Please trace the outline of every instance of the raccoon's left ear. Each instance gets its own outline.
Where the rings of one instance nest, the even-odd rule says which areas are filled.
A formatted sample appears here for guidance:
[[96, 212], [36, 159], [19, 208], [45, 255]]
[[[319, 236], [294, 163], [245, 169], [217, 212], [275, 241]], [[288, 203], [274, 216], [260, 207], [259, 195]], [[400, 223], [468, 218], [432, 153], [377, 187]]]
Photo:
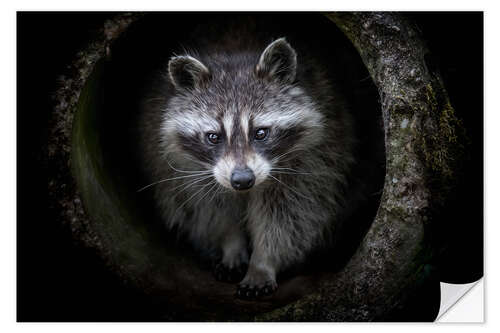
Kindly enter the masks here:
[[279, 38], [267, 46], [261, 55], [258, 63], [256, 67], [256, 72], [258, 76], [276, 79], [283, 83], [293, 83], [296, 77], [297, 61], [297, 57], [296, 52], [284, 38]]

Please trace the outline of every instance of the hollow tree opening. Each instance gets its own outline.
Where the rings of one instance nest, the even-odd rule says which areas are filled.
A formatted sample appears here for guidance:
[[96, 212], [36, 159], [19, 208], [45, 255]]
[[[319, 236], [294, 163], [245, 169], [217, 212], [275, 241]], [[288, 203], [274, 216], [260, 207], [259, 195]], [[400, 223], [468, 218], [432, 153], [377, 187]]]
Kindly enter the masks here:
[[[106, 58], [100, 61], [87, 83], [88, 93], [80, 98], [81, 108], [76, 119], [75, 150], [80, 151], [79, 139], [84, 141], [87, 136], [92, 135], [92, 147], [76, 158], [74, 164], [80, 171], [95, 168], [91, 165], [80, 166], [85, 158], [95, 159], [99, 170], [85, 178], [102, 177], [98, 180], [106, 185], [97, 197], [94, 189], [81, 184], [84, 201], [91, 217], [101, 221], [97, 228], [103, 228], [108, 236], [129, 239], [115, 249], [121, 259], [128, 257], [129, 265], [133, 266], [127, 274], [139, 274], [131, 277], [148, 286], [153, 296], [159, 292], [166, 294], [181, 308], [185, 307], [191, 319], [235, 319], [252, 314], [265, 312], [288, 303], [314, 291], [322, 273], [340, 269], [350, 257], [362, 238], [375, 214], [381, 192], [384, 167], [382, 130], [375, 89], [364, 67], [351, 44], [329, 20], [320, 14], [302, 15], [251, 15], [258, 26], [255, 30], [273, 31], [275, 36], [285, 36], [295, 44], [306, 41], [308, 36], [315, 35], [315, 40], [308, 45], [321, 61], [329, 65], [341, 94], [345, 96], [357, 124], [360, 160], [358, 173], [365, 185], [370, 199], [349, 224], [333, 261], [331, 253], [317, 257], [300, 276], [285, 276], [277, 296], [263, 302], [245, 302], [232, 299], [234, 286], [216, 282], [208, 270], [195, 261], [188, 249], [177, 243], [172, 235], [167, 234], [155, 215], [151, 197], [148, 192], [137, 192], [144, 184], [138, 169], [141, 162], [135, 155], [137, 138], [135, 128], [141, 101], [156, 76], [165, 74], [166, 62], [188, 35], [195, 31], [210, 27], [215, 30], [229, 24], [235, 24], [248, 16], [229, 14], [221, 15], [166, 14], [145, 16], [128, 27], [108, 49]], [[180, 33], [172, 35], [164, 32], [174, 30], [181, 22], [188, 27]], [[120, 224], [126, 224], [129, 231], [125, 236], [113, 228], [120, 228]], [[204, 308], [213, 302], [220, 309], [212, 313]], [[302, 20], [309, 29], [296, 29], [296, 20]], [[80, 122], [86, 124], [85, 129], [78, 131]], [[104, 210], [108, 216], [100, 216]], [[108, 219], [116, 220], [113, 224]]]

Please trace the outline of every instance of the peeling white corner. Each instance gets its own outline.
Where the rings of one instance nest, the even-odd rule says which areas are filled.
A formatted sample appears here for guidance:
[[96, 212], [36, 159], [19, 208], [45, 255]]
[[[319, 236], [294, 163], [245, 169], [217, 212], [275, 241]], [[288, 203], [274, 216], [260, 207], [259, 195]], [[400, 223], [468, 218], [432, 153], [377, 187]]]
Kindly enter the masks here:
[[440, 283], [441, 287], [441, 299], [440, 310], [435, 322], [445, 323], [462, 323], [466, 322], [471, 323], [480, 323], [484, 322], [484, 283], [482, 278], [478, 281], [467, 284], [456, 284]]

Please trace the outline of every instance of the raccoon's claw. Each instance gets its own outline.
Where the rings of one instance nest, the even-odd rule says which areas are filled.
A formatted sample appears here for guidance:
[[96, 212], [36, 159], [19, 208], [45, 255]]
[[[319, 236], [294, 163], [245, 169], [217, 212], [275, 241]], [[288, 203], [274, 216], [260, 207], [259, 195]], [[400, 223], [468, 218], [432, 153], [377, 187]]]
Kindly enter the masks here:
[[218, 263], [214, 268], [213, 272], [215, 277], [217, 281], [233, 283], [238, 282], [242, 280], [247, 270], [247, 264], [242, 264], [236, 267], [230, 267], [222, 263]]
[[242, 299], [254, 299], [273, 294], [277, 290], [277, 286], [276, 282], [272, 281], [268, 281], [263, 285], [259, 286], [246, 284], [240, 284], [237, 289], [236, 296]]

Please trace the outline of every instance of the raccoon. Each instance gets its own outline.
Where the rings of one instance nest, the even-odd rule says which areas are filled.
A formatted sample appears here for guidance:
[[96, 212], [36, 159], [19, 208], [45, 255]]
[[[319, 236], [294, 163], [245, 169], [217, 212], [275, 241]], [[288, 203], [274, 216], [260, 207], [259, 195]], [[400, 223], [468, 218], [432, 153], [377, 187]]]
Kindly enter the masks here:
[[174, 56], [169, 60], [164, 89], [145, 105], [141, 120], [142, 149], [141, 158], [151, 181], [156, 205], [166, 226], [184, 236], [193, 245], [218, 259], [214, 267], [215, 278], [222, 281], [239, 282], [235, 294], [241, 298], [257, 298], [274, 293], [278, 286], [276, 278], [280, 272], [304, 262], [309, 254], [319, 247], [331, 245], [349, 211], [350, 173], [355, 162], [354, 151], [356, 141], [350, 114], [323, 68], [304, 56], [301, 60], [296, 51], [285, 38], [279, 38], [260, 48], [217, 47]]

